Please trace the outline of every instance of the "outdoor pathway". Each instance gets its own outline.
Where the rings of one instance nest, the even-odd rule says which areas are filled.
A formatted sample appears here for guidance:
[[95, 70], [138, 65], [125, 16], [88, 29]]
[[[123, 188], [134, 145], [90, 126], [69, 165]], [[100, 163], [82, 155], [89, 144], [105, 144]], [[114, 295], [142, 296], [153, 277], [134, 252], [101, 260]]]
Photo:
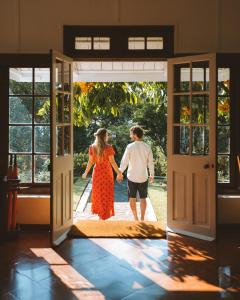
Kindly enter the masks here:
[[[129, 205], [127, 193], [126, 180], [121, 183], [115, 183], [115, 187], [114, 191], [115, 197], [114, 203], [115, 211], [115, 216], [114, 216], [108, 220], [133, 220], [133, 216]], [[99, 220], [98, 216], [91, 213], [91, 202], [87, 202], [86, 207], [81, 202], [83, 202], [82, 199], [88, 198], [88, 195], [85, 195], [91, 191], [91, 184], [87, 188], [85, 194], [83, 194], [80, 202], [75, 212], [74, 213], [74, 223], [80, 220]], [[149, 198], [147, 198], [147, 208], [145, 216], [145, 221], [157, 221], [151, 202]], [[139, 217], [140, 215], [140, 204], [141, 203], [137, 202], [137, 207]]]

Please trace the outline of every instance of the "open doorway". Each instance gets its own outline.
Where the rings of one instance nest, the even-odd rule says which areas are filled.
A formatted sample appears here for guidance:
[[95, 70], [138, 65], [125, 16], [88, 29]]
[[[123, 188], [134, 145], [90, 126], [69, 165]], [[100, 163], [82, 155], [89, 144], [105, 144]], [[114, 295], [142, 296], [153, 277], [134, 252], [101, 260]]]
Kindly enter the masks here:
[[[74, 200], [75, 220], [90, 219], [98, 219], [91, 214], [91, 182], [90, 177], [85, 181], [80, 177], [86, 167], [88, 156], [88, 148], [94, 141], [93, 133], [100, 127], [106, 127], [110, 132], [111, 138], [110, 142], [116, 150], [116, 160], [119, 165], [127, 144], [131, 142], [129, 135], [129, 128], [137, 124], [143, 127], [145, 131], [145, 141], [152, 147], [155, 163], [155, 183], [149, 186], [149, 195], [147, 202], [146, 220], [155, 221], [159, 220], [166, 224], [166, 180], [167, 162], [166, 158], [167, 116], [167, 63], [162, 61], [153, 62], [139, 61], [111, 61], [105, 62], [97, 61], [89, 62], [74, 62], [74, 72], [73, 76], [74, 88]], [[124, 180], [121, 184], [115, 183], [115, 216], [110, 220], [133, 220], [133, 218], [128, 201], [126, 179], [126, 175]]]

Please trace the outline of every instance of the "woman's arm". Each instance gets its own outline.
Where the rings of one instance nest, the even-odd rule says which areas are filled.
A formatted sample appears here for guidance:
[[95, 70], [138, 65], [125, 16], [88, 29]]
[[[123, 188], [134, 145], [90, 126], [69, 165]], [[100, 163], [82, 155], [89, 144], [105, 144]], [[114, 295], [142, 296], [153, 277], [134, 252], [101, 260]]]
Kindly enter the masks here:
[[121, 171], [118, 167], [116, 163], [113, 155], [110, 155], [109, 158], [109, 160], [115, 172], [117, 173], [118, 177], [119, 179], [119, 177], [122, 178], [123, 176]]
[[89, 156], [89, 158], [86, 169], [82, 176], [82, 177], [84, 180], [87, 176], [91, 168], [94, 164], [94, 161], [92, 156]]

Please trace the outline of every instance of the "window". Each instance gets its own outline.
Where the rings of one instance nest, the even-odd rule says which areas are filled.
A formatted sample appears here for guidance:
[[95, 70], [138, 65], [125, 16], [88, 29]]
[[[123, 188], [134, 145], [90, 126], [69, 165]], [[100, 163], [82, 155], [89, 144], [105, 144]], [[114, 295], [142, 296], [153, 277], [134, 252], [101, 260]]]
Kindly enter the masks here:
[[50, 179], [50, 173], [48, 169], [50, 162], [50, 72], [49, 68], [10, 68], [9, 73], [9, 154], [16, 154], [19, 168], [19, 176], [22, 183], [48, 183]]
[[144, 50], [145, 48], [145, 38], [143, 37], [129, 37], [128, 40], [128, 49], [131, 50]]
[[190, 64], [183, 64], [175, 65], [174, 97], [174, 153], [184, 155], [207, 155], [209, 151], [209, 65], [209, 61], [202, 61], [198, 62], [194, 62]]
[[218, 162], [218, 183], [230, 183], [230, 140], [230, 126], [231, 122], [230, 115], [230, 68], [218, 68], [218, 80], [217, 91], [218, 95], [217, 100], [217, 132], [218, 140], [217, 138], [218, 152], [217, 160]]
[[75, 49], [78, 50], [110, 50], [110, 38], [108, 37], [75, 37]]
[[163, 37], [129, 37], [128, 40], [128, 49], [131, 50], [162, 50], [163, 48]]
[[147, 37], [147, 49], [150, 50], [159, 50], [163, 49], [163, 38], [161, 37]]
[[92, 48], [92, 38], [90, 37], [76, 37], [75, 40], [75, 49], [80, 50], [91, 50]]

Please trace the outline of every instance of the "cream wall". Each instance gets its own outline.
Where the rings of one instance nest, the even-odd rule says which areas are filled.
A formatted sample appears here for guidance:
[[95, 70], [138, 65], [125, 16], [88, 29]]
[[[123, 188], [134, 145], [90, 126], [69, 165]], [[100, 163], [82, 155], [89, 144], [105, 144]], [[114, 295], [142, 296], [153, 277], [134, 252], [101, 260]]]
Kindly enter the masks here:
[[209, 52], [213, 51], [220, 52], [240, 52], [239, 22], [240, 0], [86, 0], [43, 0], [39, 1], [27, 0], [10, 0], [8, 1], [0, 0], [0, 53], [6, 53], [17, 52], [21, 53], [26, 52], [48, 52], [50, 48], [62, 51], [63, 43], [63, 25], [175, 25], [175, 53], [186, 53]]

